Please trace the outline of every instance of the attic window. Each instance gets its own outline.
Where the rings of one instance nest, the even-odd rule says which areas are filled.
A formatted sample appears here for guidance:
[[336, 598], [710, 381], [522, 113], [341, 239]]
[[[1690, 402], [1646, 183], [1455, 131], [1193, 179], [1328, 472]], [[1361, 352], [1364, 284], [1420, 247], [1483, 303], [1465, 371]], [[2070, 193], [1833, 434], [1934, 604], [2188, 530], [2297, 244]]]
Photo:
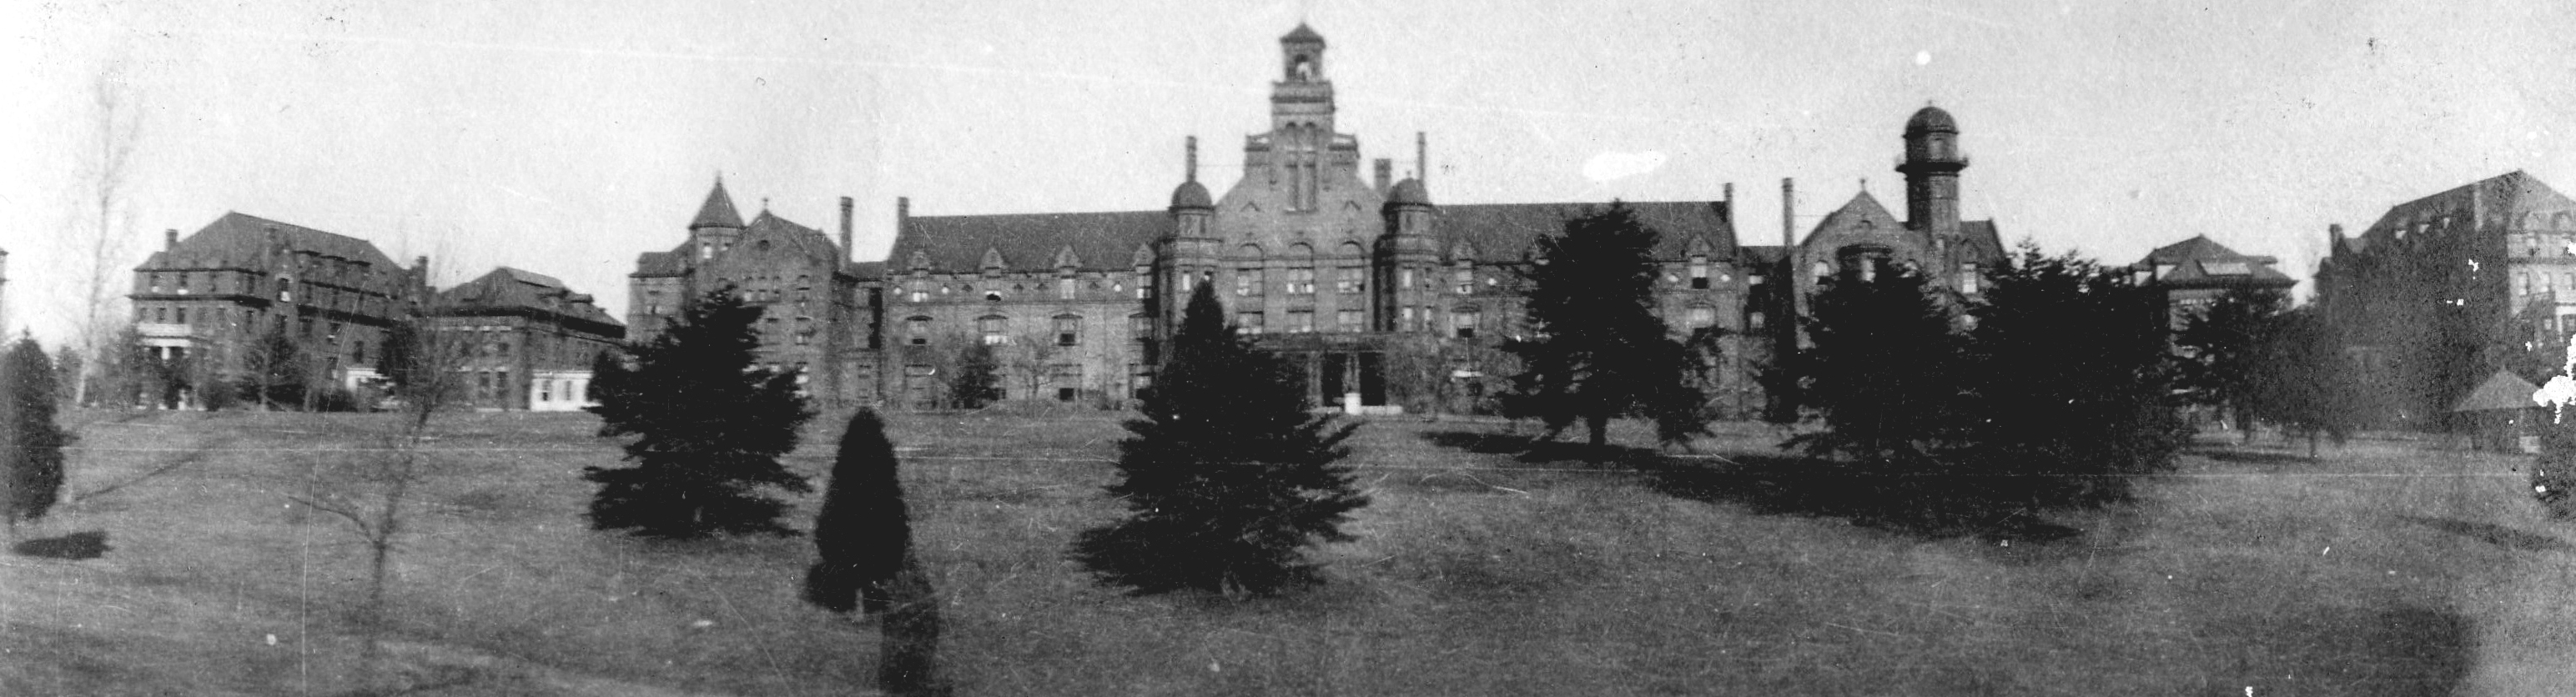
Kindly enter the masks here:
[[754, 246], [755, 251], [765, 253], [771, 250], [773, 244], [768, 240], [758, 240]]
[[2201, 264], [2204, 272], [2213, 276], [2243, 276], [2251, 274], [2250, 264], [2241, 261], [2223, 262], [2215, 262], [2205, 261]]

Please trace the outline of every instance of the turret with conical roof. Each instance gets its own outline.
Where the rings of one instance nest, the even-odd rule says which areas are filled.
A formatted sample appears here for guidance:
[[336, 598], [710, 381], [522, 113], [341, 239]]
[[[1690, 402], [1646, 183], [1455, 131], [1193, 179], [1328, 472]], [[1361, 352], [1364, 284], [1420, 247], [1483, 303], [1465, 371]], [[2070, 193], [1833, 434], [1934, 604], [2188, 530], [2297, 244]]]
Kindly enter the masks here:
[[696, 215], [688, 226], [697, 250], [691, 257], [695, 260], [705, 260], [729, 247], [740, 238], [745, 226], [719, 175], [713, 187]]

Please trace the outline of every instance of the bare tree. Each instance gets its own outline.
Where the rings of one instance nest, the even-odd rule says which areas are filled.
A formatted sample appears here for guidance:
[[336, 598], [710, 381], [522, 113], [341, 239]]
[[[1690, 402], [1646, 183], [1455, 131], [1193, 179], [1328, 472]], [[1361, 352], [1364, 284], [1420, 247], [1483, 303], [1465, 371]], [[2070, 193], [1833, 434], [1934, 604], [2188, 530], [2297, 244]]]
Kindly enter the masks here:
[[122, 294], [114, 292], [125, 277], [123, 266], [128, 254], [131, 213], [123, 199], [130, 174], [129, 167], [141, 124], [126, 94], [122, 69], [112, 66], [96, 76], [92, 93], [96, 128], [84, 198], [96, 220], [90, 225], [74, 225], [71, 243], [83, 256], [84, 290], [72, 344], [83, 361], [73, 387], [73, 404], [87, 405], [91, 380], [107, 362], [102, 352], [124, 320], [113, 311]]
[[389, 389], [402, 406], [396, 427], [385, 435], [375, 456], [332, 462], [314, 459], [308, 474], [305, 493], [289, 497], [299, 505], [338, 517], [368, 551], [369, 572], [366, 595], [358, 613], [363, 639], [363, 654], [370, 680], [384, 679], [382, 641], [387, 624], [386, 607], [389, 566], [407, 528], [406, 517], [413, 492], [435, 469], [423, 446], [433, 438], [433, 418], [460, 392], [462, 354], [447, 333], [435, 331], [430, 315], [404, 318], [406, 325], [392, 334], [411, 345], [387, 348], [384, 361], [404, 364], [383, 366], [394, 379]]
[[1039, 332], [1013, 336], [1004, 348], [1004, 369], [1023, 390], [1019, 391], [1023, 399], [1041, 400], [1041, 392], [1054, 378], [1054, 366], [1058, 359], [1068, 353], [1071, 347], [1060, 344], [1055, 334]]

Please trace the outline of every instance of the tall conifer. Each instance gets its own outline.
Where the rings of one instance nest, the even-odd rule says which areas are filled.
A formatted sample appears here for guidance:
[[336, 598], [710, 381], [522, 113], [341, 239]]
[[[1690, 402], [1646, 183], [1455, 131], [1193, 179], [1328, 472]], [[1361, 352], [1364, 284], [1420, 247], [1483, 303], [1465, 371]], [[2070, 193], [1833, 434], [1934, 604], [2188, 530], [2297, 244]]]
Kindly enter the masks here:
[[1533, 262], [1523, 271], [1527, 285], [1527, 322], [1536, 337], [1506, 346], [1521, 357], [1526, 370], [1514, 379], [1514, 391], [1504, 402], [1512, 415], [1539, 417], [1553, 433], [1582, 421], [1595, 448], [1606, 445], [1606, 425], [1611, 418], [1639, 412], [1658, 418], [1658, 433], [1669, 442], [1705, 432], [1704, 411], [1693, 407], [1706, 399], [1691, 388], [1689, 351], [1655, 312], [1654, 285], [1661, 271], [1653, 255], [1661, 236], [1622, 202], [1567, 220], [1561, 234], [1540, 237]]
[[5, 497], [0, 497], [0, 518], [10, 524], [41, 519], [57, 501], [64, 481], [64, 460], [62, 450], [71, 437], [54, 422], [57, 399], [56, 375], [50, 359], [32, 338], [21, 338], [0, 360], [0, 408], [0, 476], [5, 476]]
[[863, 409], [852, 415], [844, 431], [823, 503], [812, 533], [819, 559], [810, 567], [804, 588], [805, 600], [838, 613], [863, 606], [871, 614], [890, 608], [890, 584], [900, 570], [910, 546], [909, 518], [898, 476], [899, 463], [880, 417], [873, 411]]
[[799, 426], [814, 415], [797, 389], [795, 373], [761, 368], [754, 364], [759, 341], [753, 326], [764, 310], [746, 304], [729, 288], [708, 293], [689, 306], [681, 319], [649, 343], [630, 347], [635, 369], [614, 374], [604, 390], [592, 390], [598, 404], [587, 409], [603, 417], [602, 436], [636, 436], [624, 447], [633, 467], [585, 469], [584, 478], [602, 485], [590, 506], [589, 517], [596, 530], [627, 530], [642, 536], [685, 538], [717, 533], [796, 534], [776, 521], [785, 504], [763, 494], [763, 486], [798, 493], [811, 491], [809, 482], [782, 467], [777, 459], [795, 448]]
[[1229, 326], [1209, 284], [1201, 284], [1194, 293], [1153, 384], [1141, 397], [1143, 418], [1126, 423], [1132, 435], [1120, 443], [1120, 482], [1107, 488], [1128, 509], [1124, 519], [1080, 534], [1071, 555], [1105, 583], [1147, 593], [1194, 589], [1234, 593], [1269, 594], [1317, 580], [1313, 566], [1303, 559], [1302, 548], [1317, 542], [1353, 539], [1338, 527], [1368, 499], [1355, 490], [1347, 466], [1335, 464], [1349, 452], [1342, 444], [1357, 426], [1309, 412], [1302, 383], [1282, 361], [1256, 348]]

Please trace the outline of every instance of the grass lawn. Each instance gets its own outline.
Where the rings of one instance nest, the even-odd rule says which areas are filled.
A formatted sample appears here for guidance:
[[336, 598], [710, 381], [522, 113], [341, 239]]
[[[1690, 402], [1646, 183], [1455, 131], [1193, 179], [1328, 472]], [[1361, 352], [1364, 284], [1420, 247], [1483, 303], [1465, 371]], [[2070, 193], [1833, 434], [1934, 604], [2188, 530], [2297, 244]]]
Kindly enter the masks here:
[[[1237, 603], [1201, 596], [1128, 597], [1093, 587], [1061, 554], [1074, 534], [1117, 513], [1103, 494], [1121, 431], [1115, 415], [892, 415], [923, 559], [946, 602], [943, 658], [963, 695], [1623, 695], [1627, 694], [1960, 695], [2400, 695], [2565, 693], [2573, 610], [2559, 600], [2576, 571], [2568, 524], [2544, 522], [2511, 459], [2402, 440], [2364, 440], [2310, 462], [2299, 448], [2204, 441], [2174, 474], [2143, 483], [2137, 503], [2049, 518], [2081, 533], [2059, 539], [1926, 534], [1777, 506], [1752, 493], [1675, 485], [1675, 476], [1727, 470], [1727, 458], [1692, 459], [1657, 471], [1522, 459], [1456, 445], [1506, 431], [1504, 423], [1378, 419], [1361, 429], [1352, 461], [1374, 500], [1351, 529], [1361, 540], [1323, 549], [1331, 584], [1293, 597]], [[460, 414], [442, 417], [437, 462], [395, 566], [396, 657], [437, 695], [826, 695], [873, 683], [876, 631], [799, 605], [794, 592], [812, 548], [802, 537], [659, 543], [589, 532], [579, 515], [592, 489], [577, 473], [619, 457], [586, 414]], [[88, 493], [28, 535], [106, 530], [113, 551], [86, 562], [0, 556], [0, 695], [339, 694], [351, 689], [356, 650], [349, 613], [363, 595], [364, 549], [336, 519], [291, 504], [315, 462], [370, 457], [390, 419], [372, 416], [179, 412], [84, 424], [69, 489]], [[790, 467], [822, 473], [841, 420], [819, 417]], [[1741, 425], [1707, 446], [1722, 457], [1769, 454], [1775, 434]], [[1619, 440], [1649, 441], [1632, 423]]]

